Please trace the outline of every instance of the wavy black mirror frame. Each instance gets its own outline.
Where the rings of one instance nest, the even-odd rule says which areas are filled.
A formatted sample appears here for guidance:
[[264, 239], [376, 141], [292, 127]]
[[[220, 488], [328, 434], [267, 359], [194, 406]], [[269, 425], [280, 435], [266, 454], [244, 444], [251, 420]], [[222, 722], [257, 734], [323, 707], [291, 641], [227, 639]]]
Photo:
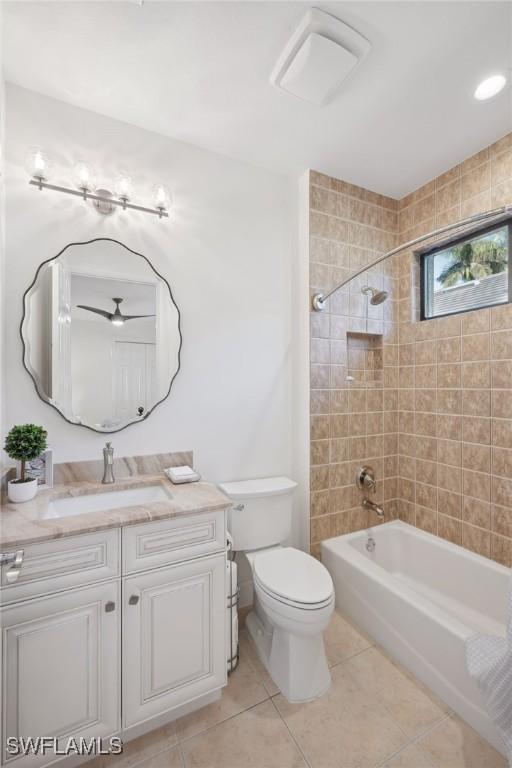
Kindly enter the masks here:
[[[166, 278], [157, 271], [146, 256], [130, 248], [121, 242], [113, 238], [94, 238], [87, 241], [79, 241], [70, 243], [54, 256], [40, 263], [32, 281], [24, 293], [22, 298], [23, 312], [19, 328], [23, 351], [22, 363], [25, 369], [31, 378], [36, 392], [40, 399], [54, 409], [64, 420], [70, 424], [88, 429], [99, 434], [110, 434], [121, 431], [129, 427], [140, 423], [148, 418], [158, 406], [167, 399], [171, 391], [174, 381], [180, 370], [181, 364], [181, 351], [183, 343], [181, 328], [181, 316], [179, 308], [175, 300], [169, 283]], [[168, 389], [164, 396], [149, 409], [143, 416], [126, 423], [116, 429], [97, 429], [93, 426], [69, 419], [64, 414], [49, 398], [40, 388], [35, 374], [32, 370], [28, 358], [28, 346], [23, 331], [25, 321], [27, 317], [27, 298], [34, 287], [41, 271], [45, 266], [55, 261], [64, 254], [66, 250], [74, 246], [84, 246], [100, 242], [107, 242], [116, 244], [144, 260], [153, 272], [166, 286], [169, 292], [170, 300], [177, 313], [177, 329], [179, 337], [179, 343], [177, 353], [177, 367], [170, 380]]]

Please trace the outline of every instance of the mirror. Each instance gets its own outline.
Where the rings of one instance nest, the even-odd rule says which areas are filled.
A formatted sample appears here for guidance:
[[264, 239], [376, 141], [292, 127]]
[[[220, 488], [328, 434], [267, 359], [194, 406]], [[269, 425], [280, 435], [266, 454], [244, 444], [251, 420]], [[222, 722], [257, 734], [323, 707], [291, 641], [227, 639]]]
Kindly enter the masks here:
[[67, 421], [100, 432], [115, 432], [144, 419], [167, 397], [180, 365], [181, 336], [179, 312], [168, 283], [153, 267], [147, 258], [112, 239], [99, 238], [88, 242], [69, 244], [55, 257], [41, 264], [31, 285], [24, 295], [24, 310], [21, 332], [24, 348], [24, 365], [32, 377], [39, 396], [59, 411]]

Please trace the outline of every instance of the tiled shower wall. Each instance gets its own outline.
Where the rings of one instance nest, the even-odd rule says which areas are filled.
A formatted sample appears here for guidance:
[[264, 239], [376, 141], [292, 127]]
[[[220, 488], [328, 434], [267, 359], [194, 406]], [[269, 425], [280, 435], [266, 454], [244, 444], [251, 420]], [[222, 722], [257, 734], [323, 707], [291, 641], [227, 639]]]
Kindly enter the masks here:
[[[314, 554], [319, 554], [319, 542], [326, 538], [368, 526], [371, 518], [361, 507], [361, 492], [355, 488], [356, 467], [369, 464], [374, 468], [378, 481], [375, 499], [384, 502], [390, 511], [398, 508], [398, 310], [398, 283], [390, 261], [368, 273], [369, 285], [389, 291], [390, 299], [379, 306], [372, 306], [360, 289], [366, 285], [366, 278], [357, 278], [331, 298], [325, 312], [311, 314], [311, 547]], [[312, 292], [324, 291], [396, 245], [398, 227], [398, 202], [313, 172], [310, 179], [310, 284]]]
[[[510, 566], [512, 562], [512, 305], [479, 310], [435, 320], [419, 321], [419, 258], [409, 251], [400, 256], [399, 337], [399, 516], [422, 528]], [[460, 218], [512, 202], [512, 133], [490, 146], [400, 201], [399, 238], [403, 242]]]
[[[375, 500], [383, 501], [388, 519], [398, 515], [409, 522], [512, 566], [512, 440], [512, 306], [507, 306], [428, 321], [418, 320], [419, 294], [418, 256], [405, 252], [366, 272], [333, 297], [325, 313], [311, 315], [311, 547], [316, 555], [322, 539], [377, 523], [377, 518], [362, 511], [354, 480], [357, 466], [368, 463], [374, 467], [378, 482]], [[310, 292], [327, 289], [393, 246], [463, 216], [512, 202], [512, 133], [398, 202], [313, 172], [310, 178]], [[373, 308], [359, 289], [367, 284], [388, 290], [390, 298], [382, 305]]]

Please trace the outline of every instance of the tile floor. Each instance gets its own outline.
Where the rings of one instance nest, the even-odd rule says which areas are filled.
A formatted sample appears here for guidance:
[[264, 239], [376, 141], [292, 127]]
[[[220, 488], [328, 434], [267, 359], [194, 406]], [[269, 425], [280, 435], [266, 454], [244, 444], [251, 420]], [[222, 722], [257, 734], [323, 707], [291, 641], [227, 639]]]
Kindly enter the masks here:
[[129, 768], [250, 768], [506, 768], [506, 761], [468, 726], [449, 712], [443, 704], [417, 681], [393, 663], [359, 631], [336, 612], [326, 634], [326, 647], [333, 680], [330, 692], [320, 699], [306, 705], [291, 705], [282, 696], [264, 669], [245, 630], [241, 632], [241, 661], [219, 701], [126, 745], [123, 756], [98, 759], [87, 768]]

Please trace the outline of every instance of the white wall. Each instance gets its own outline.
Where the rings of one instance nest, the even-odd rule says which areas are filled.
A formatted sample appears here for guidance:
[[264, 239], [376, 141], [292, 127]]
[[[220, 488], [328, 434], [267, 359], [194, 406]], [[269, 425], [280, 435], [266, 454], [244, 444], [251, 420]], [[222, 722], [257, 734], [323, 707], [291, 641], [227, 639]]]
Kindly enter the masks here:
[[[56, 461], [99, 458], [106, 437], [67, 423], [51, 408], [40, 401], [22, 364], [22, 350], [17, 328], [21, 318], [22, 296], [40, 262], [57, 254], [66, 243], [102, 236], [117, 238], [130, 247], [147, 255], [157, 269], [169, 280], [182, 315], [183, 348], [182, 367], [169, 398], [148, 420], [112, 436], [117, 456], [193, 448], [197, 467], [204, 477], [215, 481], [292, 472], [292, 376], [294, 360], [292, 338], [292, 278], [294, 258], [296, 192], [291, 180], [13, 86], [7, 87], [6, 305], [4, 314], [5, 342], [4, 379], [5, 431], [15, 423], [32, 421], [46, 426]], [[139, 201], [150, 201], [152, 184], [163, 181], [173, 189], [176, 205], [170, 221], [126, 210], [103, 218], [81, 200], [29, 187], [24, 163], [28, 148], [38, 144], [54, 157], [54, 182], [71, 184], [73, 164], [80, 160], [90, 161], [98, 171], [99, 180], [107, 184], [125, 167], [131, 172]]]
[[[4, 314], [5, 284], [5, 210], [4, 179], [5, 144], [5, 95], [3, 67], [3, 57], [0, 55], [0, 469], [3, 464], [3, 444], [5, 420], [5, 395], [3, 369], [4, 347], [4, 335], [3, 330], [5, 326]], [[2, 39], [3, 27], [3, 13], [2, 6], [0, 2], [0, 40]]]

